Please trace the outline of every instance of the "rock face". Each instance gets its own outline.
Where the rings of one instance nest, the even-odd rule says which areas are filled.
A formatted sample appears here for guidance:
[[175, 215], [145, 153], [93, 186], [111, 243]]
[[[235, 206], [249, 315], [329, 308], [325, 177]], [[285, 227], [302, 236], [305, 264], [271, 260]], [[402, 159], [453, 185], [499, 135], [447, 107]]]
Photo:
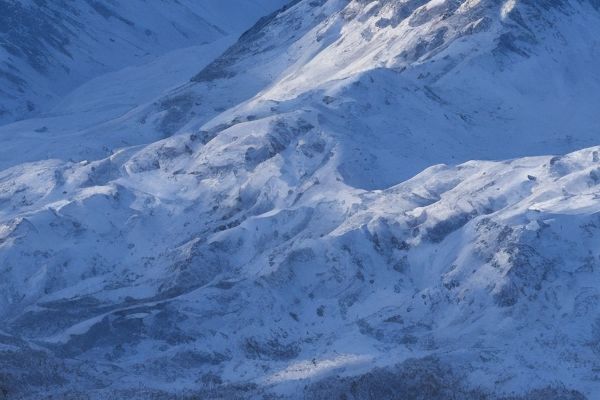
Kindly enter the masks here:
[[76, 91], [55, 109], [64, 113], [0, 127], [3, 141], [22, 151], [34, 136], [39, 146], [25, 154], [4, 154], [0, 176], [0, 350], [0, 395], [9, 398], [125, 398], [488, 399], [492, 400], [593, 399], [599, 386], [600, 316], [600, 149], [597, 145], [600, 102], [600, 14], [598, 1], [428, 1], [300, 0], [264, 17], [221, 55], [205, 62], [183, 85], [92, 128], [72, 125], [71, 120], [102, 113], [107, 106], [100, 97], [85, 111], [73, 106], [86, 98], [85, 91]]

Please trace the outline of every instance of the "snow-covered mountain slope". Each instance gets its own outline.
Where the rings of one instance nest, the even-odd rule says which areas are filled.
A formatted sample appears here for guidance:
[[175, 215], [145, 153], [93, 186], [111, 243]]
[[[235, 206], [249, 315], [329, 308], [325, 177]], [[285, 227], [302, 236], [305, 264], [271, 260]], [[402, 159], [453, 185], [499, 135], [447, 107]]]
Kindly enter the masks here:
[[[592, 145], [600, 125], [595, 115], [600, 107], [600, 78], [595, 72], [600, 62], [600, 14], [594, 1], [548, 2], [400, 2], [329, 1], [293, 3], [284, 11], [262, 20], [220, 57], [197, 74], [193, 82], [161, 98], [107, 118], [98, 112], [103, 100], [83, 118], [71, 109], [56, 109], [54, 115], [0, 127], [0, 166], [5, 168], [17, 163], [52, 158], [86, 160], [106, 157], [115, 148], [148, 143], [179, 132], [215, 131], [238, 122], [309, 106], [328, 119], [328, 133], [338, 135], [345, 152], [352, 174], [353, 184], [364, 188], [382, 188], [401, 181], [434, 163], [464, 161], [476, 158], [498, 159], [535, 154], [561, 153]], [[71, 95], [70, 104], [88, 104], [87, 89]], [[35, 148], [19, 157], [12, 156], [14, 147]], [[384, 173], [391, 167], [404, 170], [401, 175]], [[104, 122], [80, 125], [100, 119]], [[361, 130], [361, 135], [347, 134]]]
[[[0, 392], [11, 398], [78, 397], [98, 399], [130, 398], [485, 399], [595, 399], [599, 383], [600, 148], [574, 149], [598, 144], [600, 102], [599, 50], [600, 16], [598, 1], [419, 1], [302, 0], [262, 20], [212, 63], [205, 59], [192, 81], [164, 95], [143, 85], [125, 115], [113, 111], [131, 95], [112, 89], [84, 104], [83, 88], [57, 106], [67, 114], [4, 126], [1, 137], [13, 150], [2, 150], [0, 180], [0, 344]], [[136, 73], [120, 72], [103, 80], [120, 83]], [[80, 122], [82, 114], [101, 119], [102, 124]], [[145, 65], [142, 70], [160, 72], [162, 67]], [[509, 161], [466, 161], [485, 158]]]
[[[97, 391], [99, 398], [120, 398], [140, 385], [158, 391], [254, 396], [267, 391], [331, 398], [331, 391], [376, 390], [384, 397], [389, 384], [409, 393], [413, 385], [434, 396], [439, 390], [486, 394], [491, 397], [534, 390], [578, 390], [568, 399], [592, 398], [597, 388], [598, 282], [600, 147], [558, 157], [534, 157], [505, 162], [472, 162], [454, 167], [435, 166], [404, 183], [382, 191], [364, 191], [347, 186], [335, 171], [337, 157], [310, 123], [292, 127], [274, 121], [272, 127], [251, 140], [260, 141], [276, 133], [290, 142], [278, 155], [261, 162], [236, 152], [229, 143], [242, 132], [234, 128], [204, 146], [197, 141], [159, 143], [152, 148], [85, 165], [44, 162], [8, 170], [1, 179], [4, 196], [2, 235], [2, 359], [4, 390], [11, 394], [26, 392], [38, 399], [41, 393]], [[348, 377], [331, 384], [305, 385], [333, 374]], [[394, 379], [397, 374], [413, 375], [414, 383]]]
[[[301, 2], [242, 40], [222, 57], [195, 77], [198, 84], [179, 94], [201, 99], [223, 98], [219, 91], [246, 86], [248, 81], [255, 82], [251, 92], [240, 94], [237, 100], [251, 99], [213, 121], [210, 126], [272, 113], [272, 107], [284, 110], [311, 107], [328, 121], [330, 132], [338, 136], [347, 159], [342, 167], [352, 171], [344, 175], [356, 187], [383, 188], [407, 178], [433, 163], [464, 161], [477, 158], [502, 158], [569, 151], [595, 144], [600, 123], [596, 115], [600, 105], [600, 78], [596, 71], [600, 63], [600, 15], [596, 2], [405, 1], [363, 2], [329, 1], [324, 2]], [[200, 106], [190, 108], [196, 115], [205, 113], [205, 102], [199, 101]], [[389, 175], [390, 168], [406, 171]], [[312, 19], [300, 17], [312, 14]]]
[[[158, 57], [150, 62], [136, 66], [130, 66], [111, 73], [104, 74], [85, 83], [62, 98], [52, 111], [40, 116], [0, 126], [0, 170], [25, 162], [56, 158], [69, 160], [96, 159], [110, 155], [114, 149], [153, 141], [164, 137], [165, 133], [159, 130], [152, 129], [144, 135], [138, 127], [139, 123], [127, 124], [128, 116], [134, 114], [139, 107], [144, 108], [155, 101], [159, 101], [174, 88], [186, 83], [197, 72], [197, 68], [209, 63], [234, 41], [235, 37], [227, 37], [211, 43], [174, 50]], [[19, 151], [28, 148], [27, 152]]]
[[[382, 188], [401, 181], [434, 163], [464, 161], [476, 158], [500, 159], [533, 154], [561, 153], [593, 145], [600, 123], [595, 116], [600, 105], [600, 79], [595, 72], [600, 63], [599, 16], [595, 2], [442, 2], [437, 5], [424, 2], [298, 2], [251, 28], [229, 51], [198, 73], [193, 82], [158, 100], [154, 99], [112, 122], [111, 118], [83, 127], [63, 118], [34, 119], [0, 128], [0, 165], [5, 168], [19, 162], [53, 158], [80, 160], [104, 158], [112, 149], [151, 142], [178, 132], [213, 131], [240, 121], [309, 106], [327, 119], [329, 133], [341, 136], [353, 184], [367, 188]], [[15, 147], [30, 147], [36, 142], [36, 148], [18, 157], [11, 156]], [[94, 112], [85, 116], [69, 115], [72, 121], [95, 121]], [[85, 90], [72, 98], [71, 103], [86, 103]], [[404, 170], [402, 174], [386, 174], [390, 167]], [[347, 135], [347, 131], [361, 131], [361, 135]], [[65, 114], [59, 107], [58, 116]]]
[[0, 5], [0, 123], [37, 115], [47, 110], [66, 94], [88, 80], [102, 74], [128, 66], [145, 63], [166, 52], [185, 47], [213, 42], [229, 35], [237, 35], [250, 26], [260, 17], [271, 12], [281, 5], [286, 0], [248, 0], [240, 1], [226, 0], [165, 0], [155, 1], [133, 0], [99, 1], [95, 0], [1, 0]]

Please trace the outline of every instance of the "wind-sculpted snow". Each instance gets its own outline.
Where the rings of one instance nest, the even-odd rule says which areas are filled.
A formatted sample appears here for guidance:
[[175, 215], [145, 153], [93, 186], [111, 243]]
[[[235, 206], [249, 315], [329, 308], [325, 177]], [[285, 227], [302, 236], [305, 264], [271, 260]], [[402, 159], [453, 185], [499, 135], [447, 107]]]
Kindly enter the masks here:
[[[600, 316], [600, 150], [598, 146], [600, 82], [594, 66], [600, 64], [600, 15], [596, 1], [296, 1], [262, 19], [219, 57], [200, 57], [192, 80], [165, 94], [136, 81], [135, 106], [113, 111], [115, 99], [129, 98], [116, 89], [139, 72], [157, 73], [176, 58], [172, 56], [87, 83], [56, 106], [66, 114], [29, 120], [0, 128], [8, 147], [0, 151], [0, 382], [0, 398], [19, 399], [67, 398], [114, 399], [230, 398], [571, 400], [594, 399], [599, 386]], [[87, 86], [106, 90], [106, 95], [84, 102]], [[178, 83], [175, 69], [162, 79]], [[190, 62], [197, 53], [178, 52]]]

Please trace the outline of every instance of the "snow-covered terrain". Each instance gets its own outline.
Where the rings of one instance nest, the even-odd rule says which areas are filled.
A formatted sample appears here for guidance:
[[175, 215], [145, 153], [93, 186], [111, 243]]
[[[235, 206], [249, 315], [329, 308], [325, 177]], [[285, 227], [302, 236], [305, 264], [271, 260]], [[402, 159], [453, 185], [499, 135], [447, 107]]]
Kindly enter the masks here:
[[212, 43], [232, 35], [236, 36], [249, 27], [260, 17], [280, 7], [286, 0], [151, 0], [1, 0], [0, 8], [0, 122], [7, 122], [37, 115], [48, 111], [66, 94], [92, 78], [128, 66], [144, 64], [167, 52], [186, 47]]
[[[10, 399], [68, 398], [115, 399], [179, 398], [434, 399], [597, 399], [600, 392], [600, 106], [600, 4], [595, 0], [296, 0], [259, 21], [236, 41], [221, 33], [202, 43], [184, 43], [165, 30], [160, 39], [178, 44], [143, 62], [124, 61], [125, 68], [97, 76], [57, 99], [49, 110], [35, 117], [0, 126], [0, 394]], [[255, 0], [237, 12], [249, 21], [286, 3]], [[180, 24], [179, 8], [208, 3], [156, 1]], [[133, 12], [139, 4], [114, 2]], [[220, 13], [211, 26], [230, 20]]]

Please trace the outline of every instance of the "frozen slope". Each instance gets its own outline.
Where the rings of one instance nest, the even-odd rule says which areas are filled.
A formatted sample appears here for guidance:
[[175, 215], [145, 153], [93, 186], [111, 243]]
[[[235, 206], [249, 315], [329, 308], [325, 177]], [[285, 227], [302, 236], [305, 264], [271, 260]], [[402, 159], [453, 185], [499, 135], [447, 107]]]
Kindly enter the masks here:
[[[150, 398], [465, 399], [595, 399], [599, 386], [600, 300], [599, 270], [600, 150], [596, 145], [598, 128], [598, 3], [593, 1], [320, 1], [299, 1], [261, 21], [186, 84], [138, 107], [89, 131], [74, 130], [73, 139], [42, 143], [42, 149], [7, 157], [0, 176], [0, 332], [0, 392], [9, 398], [90, 397], [94, 399]], [[66, 100], [62, 105], [76, 115], [88, 106]], [[95, 139], [109, 148], [97, 150]]]

